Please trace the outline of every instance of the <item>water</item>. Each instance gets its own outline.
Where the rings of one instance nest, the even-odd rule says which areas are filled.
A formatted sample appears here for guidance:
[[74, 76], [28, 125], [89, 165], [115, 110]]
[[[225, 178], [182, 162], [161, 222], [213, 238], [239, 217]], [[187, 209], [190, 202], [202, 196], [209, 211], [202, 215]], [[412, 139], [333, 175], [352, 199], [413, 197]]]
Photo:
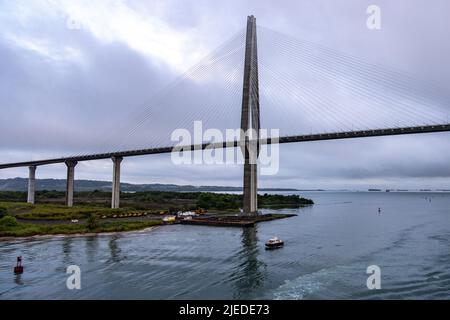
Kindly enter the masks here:
[[[262, 223], [248, 229], [177, 225], [157, 228], [145, 233], [102, 235], [94, 237], [64, 237], [47, 239], [0, 242], [0, 299], [90, 299], [94, 298], [145, 299], [397, 299], [448, 299], [450, 295], [450, 193], [311, 192], [302, 194], [313, 199], [316, 203], [313, 207], [278, 211], [286, 213], [298, 213], [297, 217]], [[73, 264], [81, 266], [81, 290], [67, 290], [66, 285], [66, 267]], [[381, 290], [368, 290], [366, 268], [370, 265], [378, 265], [381, 269]], [[280, 236], [286, 243], [284, 248], [271, 251], [264, 250], [264, 241], [275, 235]], [[18, 255], [24, 257], [25, 273], [16, 277], [11, 270]]]

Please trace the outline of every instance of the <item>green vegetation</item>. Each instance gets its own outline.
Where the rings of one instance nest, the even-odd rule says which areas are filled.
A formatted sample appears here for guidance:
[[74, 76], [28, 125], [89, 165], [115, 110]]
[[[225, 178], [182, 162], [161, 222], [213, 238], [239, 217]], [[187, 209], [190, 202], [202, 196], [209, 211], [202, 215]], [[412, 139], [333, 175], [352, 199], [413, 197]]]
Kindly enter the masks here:
[[10, 214], [23, 219], [38, 220], [60, 220], [83, 219], [87, 219], [92, 213], [100, 216], [106, 215], [107, 216], [123, 213], [124, 209], [116, 209], [104, 208], [96, 206], [80, 206], [70, 208], [64, 205], [46, 204], [38, 204], [34, 205], [18, 202], [0, 202], [0, 206], [4, 207], [7, 211]]
[[[147, 201], [161, 203], [161, 204], [182, 202], [182, 200], [187, 201], [191, 201], [194, 203], [187, 209], [191, 210], [201, 208], [206, 209], [220, 210], [229, 209], [238, 209], [242, 207], [242, 195], [238, 194], [215, 193], [201, 192], [185, 192], [181, 193], [175, 192], [156, 192], [149, 192], [127, 193], [120, 196], [124, 199], [131, 199], [144, 202]], [[258, 195], [258, 202], [261, 208], [262, 207], [274, 205], [284, 206], [282, 205], [294, 206], [309, 205], [314, 204], [312, 200], [303, 198], [297, 195], [291, 195], [287, 196], [281, 195], [272, 195], [267, 193], [263, 195]]]
[[313, 200], [301, 197], [298, 195], [286, 195], [288, 196], [273, 194], [275, 195], [271, 195], [267, 193], [263, 195], [258, 195], [258, 205], [261, 207], [268, 207], [275, 208], [273, 207], [281, 208], [292, 207], [296, 207], [308, 205], [312, 205], [314, 204]]
[[[149, 192], [121, 193], [121, 209], [110, 209], [111, 193], [102, 191], [82, 192], [75, 193], [75, 207], [70, 208], [64, 205], [65, 193], [56, 191], [41, 191], [36, 193], [36, 205], [26, 203], [26, 192], [11, 192], [1, 191], [0, 196], [0, 237], [9, 236], [28, 236], [42, 234], [62, 234], [110, 232], [136, 230], [155, 225], [162, 224], [160, 214], [188, 210], [205, 209], [220, 215], [231, 211], [235, 212], [242, 207], [242, 195], [236, 194], [225, 194], [201, 192], [165, 192], [155, 191]], [[259, 207], [277, 208], [296, 207], [313, 204], [312, 200], [302, 198], [297, 195], [285, 196], [264, 194], [258, 196]], [[78, 220], [78, 223], [71, 223], [70, 220]]]
[[[107, 222], [96, 225], [95, 227], [91, 229], [85, 224], [33, 224], [17, 222], [14, 217], [5, 217], [0, 220], [0, 237], [5, 237], [9, 236], [14, 237], [20, 237], [47, 234], [51, 235], [58, 234], [76, 234], [110, 232], [120, 232], [137, 230], [162, 224], [162, 222], [158, 220], [140, 221], [119, 221]], [[8, 222], [5, 226], [2, 219], [11, 218], [15, 221], [15, 225]]]
[[86, 225], [87, 229], [92, 230], [96, 229], [98, 226], [98, 218], [96, 214], [95, 213], [91, 213], [88, 218], [86, 222]]
[[[111, 198], [111, 193], [96, 190], [91, 192], [75, 192], [75, 203], [83, 206], [72, 208], [68, 208], [63, 205], [65, 196], [64, 192], [54, 191], [40, 191], [36, 193], [36, 201], [41, 204], [47, 204], [48, 207], [39, 206], [38, 213], [35, 209], [29, 210], [24, 210], [30, 213], [28, 216], [23, 215], [22, 218], [27, 218], [31, 219], [35, 217], [42, 219], [83, 219], [88, 217], [92, 212], [98, 215], [105, 214], [120, 214], [134, 209], [138, 213], [143, 210], [155, 212], [164, 211], [175, 212], [181, 210], [195, 210], [200, 208], [210, 210], [236, 210], [242, 207], [242, 195], [238, 194], [213, 193], [205, 192], [177, 192], [159, 191], [128, 193], [121, 193], [121, 206], [125, 209], [120, 209], [113, 212], [108, 208]], [[297, 195], [274, 195], [265, 193], [264, 195], [258, 195], [258, 203], [260, 208], [269, 207], [275, 207], [279, 208], [292, 207], [296, 207], [313, 204], [312, 200], [303, 198]], [[0, 201], [26, 201], [26, 192], [10, 192], [4, 191], [0, 193]]]
[[[202, 193], [198, 193], [197, 198], [197, 206], [201, 208], [208, 209], [224, 210], [242, 208], [242, 195], [230, 194]], [[261, 208], [276, 207], [280, 208], [293, 207], [297, 207], [315, 204], [312, 200], [303, 198], [297, 195], [291, 195], [287, 196], [281, 195], [272, 195], [267, 193], [263, 195], [258, 195], [258, 206]]]
[[11, 216], [4, 216], [4, 217], [0, 219], [0, 227], [8, 228], [9, 227], [14, 227], [18, 226], [18, 222], [17, 222], [16, 218], [15, 218]]
[[0, 218], [2, 218], [7, 215], [8, 212], [6, 207], [0, 206]]
[[[1, 211], [7, 214], [0, 219], [0, 237], [12, 236], [17, 237], [30, 236], [44, 234], [65, 234], [111, 232], [131, 231], [161, 224], [160, 220], [133, 221], [117, 219], [113, 221], [107, 221], [102, 219], [117, 217], [136, 217], [145, 215], [142, 211], [137, 211], [122, 209], [116, 209], [104, 208], [97, 206], [82, 206], [69, 208], [62, 205], [46, 204], [38, 204], [34, 205], [18, 202], [0, 202], [0, 207], [5, 209]], [[70, 219], [86, 219], [86, 223], [69, 223]], [[36, 223], [23, 222], [19, 219], [24, 219], [35, 220]], [[55, 223], [45, 223], [46, 220], [55, 221]], [[67, 223], [63, 223], [65, 219]]]

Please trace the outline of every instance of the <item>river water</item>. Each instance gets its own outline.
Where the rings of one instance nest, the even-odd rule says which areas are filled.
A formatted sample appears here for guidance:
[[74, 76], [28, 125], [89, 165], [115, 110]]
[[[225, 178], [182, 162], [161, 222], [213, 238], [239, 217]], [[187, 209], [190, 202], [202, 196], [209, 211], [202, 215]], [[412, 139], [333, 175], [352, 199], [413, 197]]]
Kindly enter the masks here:
[[[264, 210], [270, 212], [297, 213], [297, 217], [261, 223], [248, 229], [178, 225], [159, 227], [148, 232], [80, 237], [63, 237], [47, 239], [0, 241], [0, 299], [111, 299], [363, 299], [450, 299], [450, 193], [374, 192], [305, 192], [301, 194], [312, 199], [317, 203], [312, 207], [284, 210]], [[79, 265], [81, 272], [81, 290], [69, 290], [66, 286], [66, 268], [70, 265]], [[378, 265], [381, 271], [381, 290], [368, 290], [366, 283], [368, 276], [366, 270], [369, 265]], [[285, 242], [284, 248], [266, 252], [264, 242], [272, 236], [280, 236]], [[19, 276], [13, 275], [12, 268], [18, 255], [24, 256], [25, 273]]]

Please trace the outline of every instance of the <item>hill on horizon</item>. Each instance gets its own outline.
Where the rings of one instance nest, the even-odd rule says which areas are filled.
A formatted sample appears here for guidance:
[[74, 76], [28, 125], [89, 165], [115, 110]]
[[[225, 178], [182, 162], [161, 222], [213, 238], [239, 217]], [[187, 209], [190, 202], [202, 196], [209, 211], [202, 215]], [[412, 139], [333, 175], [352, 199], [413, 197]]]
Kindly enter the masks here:
[[[177, 192], [196, 191], [242, 191], [242, 187], [216, 186], [197, 186], [189, 185], [161, 184], [157, 183], [153, 184], [141, 184], [121, 183], [121, 191], [126, 192], [155, 191], [173, 191]], [[92, 191], [96, 190], [105, 191], [111, 191], [112, 183], [111, 181], [88, 180], [75, 180], [75, 191]], [[0, 191], [27, 191], [28, 187], [28, 179], [17, 177], [16, 178], [0, 179]], [[36, 191], [46, 190], [65, 191], [66, 187], [66, 179], [36, 179]], [[289, 188], [260, 188], [261, 191], [298, 191], [297, 189]]]

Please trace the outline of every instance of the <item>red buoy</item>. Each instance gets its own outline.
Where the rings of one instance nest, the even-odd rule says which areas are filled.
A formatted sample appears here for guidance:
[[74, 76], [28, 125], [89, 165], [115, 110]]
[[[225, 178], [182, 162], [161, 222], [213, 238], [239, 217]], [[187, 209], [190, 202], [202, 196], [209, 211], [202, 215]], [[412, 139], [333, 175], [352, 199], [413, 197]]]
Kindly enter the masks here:
[[17, 263], [15, 267], [14, 268], [14, 273], [17, 274], [22, 274], [24, 269], [22, 265], [22, 257], [20, 256], [18, 257], [17, 258]]

